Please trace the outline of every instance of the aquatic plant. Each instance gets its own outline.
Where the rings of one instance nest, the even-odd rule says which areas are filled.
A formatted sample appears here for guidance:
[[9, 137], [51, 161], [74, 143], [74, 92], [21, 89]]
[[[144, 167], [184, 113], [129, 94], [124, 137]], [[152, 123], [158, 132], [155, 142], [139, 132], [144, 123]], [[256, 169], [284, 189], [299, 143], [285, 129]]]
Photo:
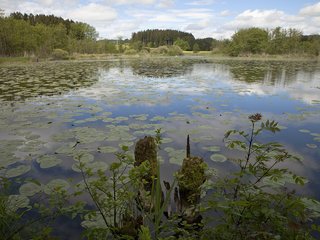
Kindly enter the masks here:
[[[155, 137], [145, 137], [136, 142], [135, 157], [130, 155], [128, 146], [122, 144], [120, 152], [115, 153], [117, 160], [108, 166], [104, 164], [95, 164], [93, 155], [87, 152], [78, 150], [82, 147], [77, 143], [68, 148], [76, 162], [72, 168], [81, 175], [82, 181], [75, 185], [75, 189], [70, 189], [70, 183], [62, 179], [54, 179], [43, 185], [36, 180], [23, 181], [19, 190], [20, 195], [10, 193], [11, 178], [1, 175], [0, 210], [0, 230], [5, 239], [22, 239], [29, 236], [37, 238], [50, 236], [52, 228], [50, 221], [64, 214], [72, 217], [81, 216], [85, 238], [94, 239], [206, 239], [315, 239], [315, 232], [320, 230], [315, 221], [320, 218], [320, 202], [295, 193], [296, 185], [304, 185], [308, 180], [281, 166], [284, 161], [300, 161], [297, 157], [291, 154], [280, 144], [276, 142], [261, 143], [260, 135], [266, 132], [274, 134], [280, 131], [279, 125], [274, 121], [262, 121], [262, 114], [249, 115], [250, 131], [230, 130], [225, 133], [224, 142], [232, 151], [238, 151], [236, 159], [227, 158], [222, 155], [224, 160], [232, 161], [237, 168], [225, 178], [209, 174], [209, 169], [203, 158], [191, 155], [189, 140], [187, 144], [186, 157], [182, 157], [182, 166], [175, 176], [176, 180], [171, 184], [165, 181], [161, 184], [161, 174], [157, 152], [162, 143], [161, 130], [157, 129]], [[38, 162], [44, 167], [55, 165], [57, 160], [44, 155]], [[91, 200], [84, 205], [83, 201], [69, 205], [69, 200], [80, 195], [89, 196]], [[86, 129], [80, 128], [73, 130], [79, 142], [92, 141], [77, 133]], [[115, 152], [117, 148], [98, 147], [98, 151]], [[37, 231], [39, 222], [46, 223], [46, 227], [41, 231]], [[175, 153], [174, 149], [167, 148], [172, 158]], [[208, 151], [217, 151], [217, 147], [206, 147]], [[24, 173], [24, 167], [19, 167], [19, 174]], [[220, 158], [215, 153], [213, 159]], [[170, 200], [173, 196], [175, 205]], [[38, 217], [30, 220], [33, 215]]]
[[231, 175], [225, 178], [217, 178], [212, 187], [214, 193], [209, 196], [209, 209], [213, 210], [219, 215], [211, 219], [214, 226], [206, 233], [215, 239], [313, 239], [312, 232], [316, 227], [310, 227], [320, 215], [320, 203], [314, 200], [296, 194], [295, 189], [295, 185], [304, 185], [307, 181], [306, 179], [293, 173], [286, 168], [280, 166], [282, 162], [289, 161], [300, 161], [297, 157], [291, 154], [279, 143], [275, 142], [263, 143], [259, 142], [259, 135], [265, 132], [270, 132], [275, 133], [280, 131], [279, 125], [274, 121], [261, 122], [262, 118], [262, 114], [255, 114], [248, 117], [251, 123], [251, 129], [249, 133], [238, 130], [231, 130], [226, 132], [225, 137], [225, 142], [229, 149], [239, 150], [239, 158], [232, 160], [239, 169]]

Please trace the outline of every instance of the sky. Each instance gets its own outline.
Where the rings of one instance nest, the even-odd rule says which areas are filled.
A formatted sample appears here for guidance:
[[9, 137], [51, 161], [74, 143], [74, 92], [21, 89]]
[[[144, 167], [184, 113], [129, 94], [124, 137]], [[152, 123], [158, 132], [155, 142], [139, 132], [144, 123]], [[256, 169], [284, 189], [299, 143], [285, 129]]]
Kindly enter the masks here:
[[7, 15], [15, 11], [19, 11], [24, 13], [43, 14], [52, 14], [77, 21], [85, 22], [96, 28], [100, 38], [115, 39], [119, 37], [126, 38], [130, 38], [132, 33], [142, 30], [151, 29], [173, 29], [192, 33], [197, 38], [212, 37], [218, 39], [230, 38], [238, 29], [249, 27], [259, 27], [271, 29], [279, 26], [285, 28], [295, 28], [302, 31], [305, 34], [320, 34], [320, 1], [316, 0], [204, 0], [97, 0], [28, 0], [24, 1], [20, 0], [0, 0], [0, 8], [4, 10]]

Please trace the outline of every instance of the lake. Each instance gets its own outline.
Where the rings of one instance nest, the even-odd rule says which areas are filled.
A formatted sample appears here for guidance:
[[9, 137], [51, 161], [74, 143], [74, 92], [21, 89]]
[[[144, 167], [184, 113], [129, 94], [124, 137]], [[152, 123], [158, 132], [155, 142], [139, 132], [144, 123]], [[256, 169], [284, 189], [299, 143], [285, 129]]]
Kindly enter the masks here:
[[146, 135], [155, 135], [155, 130], [161, 128], [163, 143], [159, 152], [162, 175], [164, 179], [172, 179], [172, 174], [179, 169], [185, 154], [186, 137], [189, 133], [191, 142], [191, 154], [203, 157], [210, 166], [217, 169], [219, 175], [226, 175], [235, 168], [232, 159], [242, 156], [237, 152], [227, 150], [223, 141], [224, 133], [230, 129], [250, 129], [248, 116], [255, 113], [261, 113], [264, 120], [268, 119], [278, 121], [282, 130], [275, 135], [267, 134], [261, 136], [260, 141], [277, 141], [285, 145], [288, 150], [302, 159], [302, 163], [290, 162], [284, 165], [310, 180], [300, 192], [320, 199], [320, 115], [320, 63], [310, 61], [265, 61], [219, 60], [201, 58], [173, 57], [169, 58], [121, 59], [103, 61], [79, 61], [51, 62], [12, 66], [0, 66], [0, 103], [1, 107], [0, 124], [0, 158], [1, 174], [11, 178], [32, 177], [44, 184], [52, 184], [52, 180], [74, 178], [76, 182], [82, 180], [79, 171], [75, 166], [74, 156], [83, 153], [93, 169], [107, 169], [108, 165], [116, 159], [114, 153], [120, 150], [122, 145], [127, 145], [132, 153], [135, 142]]

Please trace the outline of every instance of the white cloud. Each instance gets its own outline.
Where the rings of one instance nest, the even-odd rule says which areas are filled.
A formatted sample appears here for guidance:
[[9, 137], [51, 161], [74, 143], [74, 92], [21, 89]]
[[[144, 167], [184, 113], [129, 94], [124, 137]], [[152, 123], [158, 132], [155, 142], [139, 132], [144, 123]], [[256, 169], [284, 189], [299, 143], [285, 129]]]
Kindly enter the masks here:
[[147, 5], [155, 3], [155, 0], [115, 0], [117, 1], [111, 0], [106, 0], [105, 2], [108, 4], [121, 5], [134, 4], [138, 4]]
[[186, 4], [188, 5], [197, 6], [201, 6], [210, 5], [216, 2], [214, 1], [216, 0], [197, 0], [199, 1], [194, 1]]
[[168, 8], [173, 6], [174, 4], [174, 0], [160, 0], [160, 1], [157, 5], [157, 7], [164, 8]]
[[52, 0], [38, 0], [37, 3], [38, 1], [40, 5], [44, 5], [47, 6], [54, 5], [52, 4], [56, 1]]
[[224, 10], [222, 11], [221, 11], [219, 15], [223, 17], [231, 15], [230, 11], [228, 10]]
[[191, 9], [176, 10], [172, 10], [171, 13], [172, 14], [176, 16], [177, 18], [192, 19], [201, 19], [203, 20], [211, 18], [213, 15], [212, 11], [207, 9], [201, 8], [189, 8]]
[[275, 28], [279, 26], [285, 28], [294, 28], [303, 31], [304, 34], [319, 33], [319, 28], [317, 28], [318, 24], [316, 23], [316, 19], [310, 19], [300, 15], [289, 15], [282, 11], [276, 9], [266, 10], [262, 10], [258, 9], [252, 10], [249, 9], [244, 11], [238, 15], [232, 20], [222, 25], [218, 30], [225, 32], [224, 37], [228, 38], [236, 31], [242, 28], [255, 27], [266, 28], [270, 29]]
[[279, 26], [285, 21], [287, 16], [282, 11], [276, 10], [246, 10], [240, 14], [233, 20], [225, 25], [226, 30], [227, 29], [236, 29], [249, 27], [253, 26], [260, 27], [275, 27]]
[[102, 37], [110, 39], [117, 39], [118, 37], [129, 38], [130, 38], [132, 33], [137, 31], [140, 28], [141, 22], [136, 20], [118, 20], [116, 21], [115, 21], [110, 25], [106, 27], [97, 28], [97, 29]]
[[208, 27], [209, 25], [209, 21], [205, 20], [206, 21], [202, 21], [197, 23], [192, 23], [186, 26], [185, 29], [186, 30], [191, 30], [189, 31], [196, 30], [202, 30]]
[[300, 15], [307, 16], [320, 16], [320, 2], [317, 3], [303, 8], [299, 11]]
[[90, 3], [90, 4], [82, 6], [68, 12], [68, 16], [73, 19], [85, 22], [92, 24], [99, 23], [101, 24], [115, 20], [117, 18], [117, 14], [116, 10], [110, 7], [99, 4], [94, 3]]

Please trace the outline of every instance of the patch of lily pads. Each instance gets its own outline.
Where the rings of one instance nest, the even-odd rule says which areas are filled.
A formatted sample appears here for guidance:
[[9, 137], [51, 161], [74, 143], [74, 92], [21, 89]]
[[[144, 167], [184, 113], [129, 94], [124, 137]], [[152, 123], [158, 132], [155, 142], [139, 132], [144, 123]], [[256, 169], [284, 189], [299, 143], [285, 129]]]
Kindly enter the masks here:
[[182, 150], [177, 150], [171, 147], [166, 147], [164, 150], [168, 153], [169, 157], [169, 161], [171, 164], [182, 165], [183, 161], [183, 160], [186, 156], [186, 153], [184, 149]]

